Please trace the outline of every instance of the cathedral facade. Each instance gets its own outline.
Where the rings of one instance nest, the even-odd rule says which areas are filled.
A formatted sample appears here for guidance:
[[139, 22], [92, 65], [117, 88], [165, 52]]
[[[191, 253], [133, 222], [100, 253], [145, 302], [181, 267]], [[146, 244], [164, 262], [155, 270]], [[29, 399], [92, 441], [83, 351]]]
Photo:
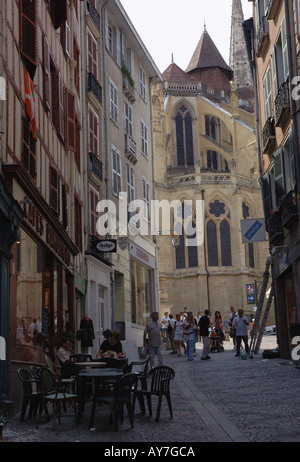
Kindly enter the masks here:
[[[159, 222], [158, 244], [160, 293], [160, 313], [169, 312], [177, 314], [185, 307], [195, 313], [209, 309], [212, 315], [218, 310], [226, 320], [232, 305], [243, 310], [251, 319], [255, 310], [247, 295], [247, 285], [259, 286], [262, 279], [268, 252], [267, 242], [242, 243], [241, 220], [263, 218], [263, 210], [259, 174], [251, 75], [240, 72], [235, 80], [234, 71], [223, 59], [206, 29], [205, 29], [188, 67], [185, 71], [172, 62], [163, 74], [163, 82], [157, 84], [153, 92], [153, 108], [155, 163], [155, 199], [161, 203], [166, 201], [180, 206], [183, 219], [187, 219], [182, 226], [173, 218], [178, 211], [171, 208], [170, 225], [168, 230]], [[236, 68], [243, 59], [245, 71], [249, 65], [246, 48], [235, 50], [237, 28], [242, 29], [242, 11], [239, 1], [233, 3], [231, 65]], [[200, 231], [196, 229], [196, 223], [202, 223], [203, 238], [193, 245], [191, 239]]]

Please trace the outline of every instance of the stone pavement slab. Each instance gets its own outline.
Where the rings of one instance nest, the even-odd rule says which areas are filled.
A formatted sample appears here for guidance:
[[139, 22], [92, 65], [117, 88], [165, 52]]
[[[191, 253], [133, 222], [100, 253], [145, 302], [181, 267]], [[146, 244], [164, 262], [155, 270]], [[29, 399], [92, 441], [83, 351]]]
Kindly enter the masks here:
[[[171, 385], [172, 402], [174, 418], [170, 419], [167, 403], [163, 400], [160, 423], [155, 422], [155, 411], [152, 417], [141, 415], [138, 402], [136, 406], [135, 426], [132, 430], [125, 412], [125, 421], [115, 434], [108, 425], [109, 413], [107, 407], [103, 406], [97, 409], [95, 420], [95, 431], [90, 432], [88, 426], [91, 405], [87, 404], [81, 425], [77, 426], [73, 418], [67, 417], [62, 419], [55, 432], [52, 429], [52, 423], [47, 423], [44, 418], [38, 430], [34, 419], [19, 422], [19, 414], [11, 418], [4, 430], [4, 440], [8, 442], [81, 442], [125, 443], [152, 442], [160, 443], [243, 442], [293, 442], [300, 441], [300, 370], [293, 367], [292, 362], [279, 359], [263, 360], [261, 354], [245, 361], [236, 358], [230, 342], [225, 342], [225, 351], [221, 353], [212, 353], [210, 361], [200, 361], [201, 344], [197, 344], [197, 354], [193, 361], [187, 361], [186, 356], [170, 355], [170, 351], [164, 351], [164, 362], [175, 370], [176, 376]], [[262, 349], [276, 348], [276, 337], [271, 336], [263, 338]], [[155, 399], [152, 408], [156, 409]]]

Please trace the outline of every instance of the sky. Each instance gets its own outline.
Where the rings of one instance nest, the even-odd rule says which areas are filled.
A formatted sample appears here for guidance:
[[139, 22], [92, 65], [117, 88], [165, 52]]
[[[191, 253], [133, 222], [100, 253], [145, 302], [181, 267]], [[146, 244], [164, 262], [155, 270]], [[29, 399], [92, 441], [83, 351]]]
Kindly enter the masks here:
[[[204, 29], [204, 20], [208, 32], [226, 62], [229, 64], [229, 58], [231, 23], [232, 0], [120, 0], [130, 19], [161, 73], [164, 72], [171, 63], [173, 53], [173, 61], [184, 70], [186, 69], [199, 41]], [[244, 19], [249, 19], [252, 15], [253, 3], [246, 0], [242, 0]]]

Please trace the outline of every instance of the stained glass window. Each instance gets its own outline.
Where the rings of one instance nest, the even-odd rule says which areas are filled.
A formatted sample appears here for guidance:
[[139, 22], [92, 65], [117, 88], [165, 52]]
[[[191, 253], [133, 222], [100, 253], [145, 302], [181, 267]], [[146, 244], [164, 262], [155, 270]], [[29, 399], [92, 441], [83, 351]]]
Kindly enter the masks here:
[[232, 266], [231, 245], [231, 238], [230, 227], [229, 223], [225, 220], [223, 220], [220, 226], [221, 251], [222, 257], [222, 266], [229, 267], [227, 266]]
[[207, 223], [206, 231], [207, 229], [207, 240], [208, 262], [208, 266], [218, 266], [218, 252], [217, 235], [217, 231], [215, 223], [211, 220]]

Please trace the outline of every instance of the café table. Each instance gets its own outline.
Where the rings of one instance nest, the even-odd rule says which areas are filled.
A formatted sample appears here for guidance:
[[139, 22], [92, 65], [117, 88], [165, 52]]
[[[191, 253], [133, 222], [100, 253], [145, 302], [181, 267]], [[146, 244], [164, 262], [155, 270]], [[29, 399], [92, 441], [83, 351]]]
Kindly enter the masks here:
[[77, 384], [78, 406], [78, 422], [80, 423], [82, 415], [84, 411], [85, 403], [86, 391], [86, 387], [87, 381], [93, 381], [93, 390], [95, 390], [95, 383], [96, 381], [104, 383], [115, 383], [115, 381], [123, 375], [123, 371], [119, 369], [115, 368], [104, 368], [102, 369], [86, 369], [78, 374], [77, 379]]

